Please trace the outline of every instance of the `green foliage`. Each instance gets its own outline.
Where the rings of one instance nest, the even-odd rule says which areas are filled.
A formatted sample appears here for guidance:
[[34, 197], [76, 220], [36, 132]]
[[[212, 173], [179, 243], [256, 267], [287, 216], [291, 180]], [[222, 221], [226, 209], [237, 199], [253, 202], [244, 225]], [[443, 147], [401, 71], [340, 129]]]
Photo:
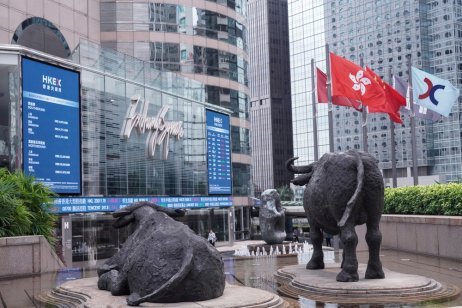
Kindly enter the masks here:
[[458, 183], [449, 183], [447, 184], [436, 184], [428, 186], [420, 186], [393, 188], [385, 188], [385, 195], [384, 214], [403, 214], [426, 215], [435, 215], [462, 216], [462, 184]]
[[54, 194], [50, 189], [41, 183], [35, 183], [33, 177], [27, 176], [20, 172], [11, 173], [4, 169], [0, 169], [0, 237], [30, 235], [43, 235], [53, 245], [55, 240], [53, 231], [57, 216], [52, 213], [52, 197]]
[[281, 201], [292, 201], [294, 198], [294, 194], [291, 188], [287, 185], [280, 186], [277, 190], [280, 196]]

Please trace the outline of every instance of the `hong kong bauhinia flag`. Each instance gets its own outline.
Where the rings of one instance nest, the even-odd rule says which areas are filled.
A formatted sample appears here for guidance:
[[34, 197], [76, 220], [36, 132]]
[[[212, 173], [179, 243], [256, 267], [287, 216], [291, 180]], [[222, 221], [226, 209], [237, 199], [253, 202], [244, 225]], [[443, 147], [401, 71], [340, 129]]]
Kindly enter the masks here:
[[[317, 95], [318, 103], [328, 103], [327, 86], [327, 75], [323, 71], [316, 67], [316, 83]], [[361, 102], [350, 99], [346, 97], [338, 96], [332, 96], [332, 104], [341, 106], [352, 107], [361, 112]]]
[[330, 67], [332, 83], [332, 96], [341, 96], [349, 98], [356, 101], [360, 101], [366, 106], [378, 108], [386, 104], [386, 97], [384, 89], [379, 83], [375, 81], [372, 75], [364, 69], [357, 65], [330, 52]]
[[413, 67], [412, 68], [412, 74], [413, 96], [415, 103], [448, 117], [454, 104], [458, 100], [459, 94], [459, 89], [455, 87], [447, 80], [442, 79]]

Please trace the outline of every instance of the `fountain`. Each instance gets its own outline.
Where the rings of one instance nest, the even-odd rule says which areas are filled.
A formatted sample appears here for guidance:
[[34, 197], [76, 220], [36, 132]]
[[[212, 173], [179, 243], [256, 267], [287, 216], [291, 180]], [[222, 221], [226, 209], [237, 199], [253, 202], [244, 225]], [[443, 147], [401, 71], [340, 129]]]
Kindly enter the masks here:
[[[267, 252], [265, 247], [258, 246], [252, 251], [246, 246], [241, 246], [237, 248], [234, 252], [233, 256], [238, 257], [268, 257], [283, 256], [296, 255], [297, 257], [298, 264], [306, 264], [310, 259], [312, 255], [313, 251], [313, 246], [306, 241], [300, 245], [295, 243], [293, 247], [291, 242], [286, 247], [284, 244], [280, 245], [276, 245], [276, 249], [274, 249], [272, 244], [269, 248]], [[335, 263], [335, 254], [333, 249], [328, 248], [323, 250], [325, 263]], [[281, 251], [279, 248], [281, 245]]]

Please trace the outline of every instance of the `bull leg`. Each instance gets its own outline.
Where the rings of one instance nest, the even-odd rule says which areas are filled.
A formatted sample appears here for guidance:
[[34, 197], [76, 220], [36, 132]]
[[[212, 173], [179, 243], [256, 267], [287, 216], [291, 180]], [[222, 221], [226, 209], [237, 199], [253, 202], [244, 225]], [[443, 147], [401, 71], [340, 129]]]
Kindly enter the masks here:
[[344, 247], [343, 255], [342, 268], [341, 272], [337, 275], [336, 280], [340, 282], [353, 282], [359, 280], [358, 271], [358, 262], [356, 254], [356, 247], [358, 242], [358, 238], [353, 225], [348, 224], [341, 228], [340, 233], [340, 237], [343, 243]]
[[323, 234], [320, 228], [317, 224], [313, 223], [310, 222], [310, 236], [311, 242], [313, 246], [313, 252], [312, 256], [310, 260], [306, 266], [307, 269], [324, 269], [325, 265], [323, 259], [323, 253], [322, 246], [323, 238]]
[[380, 260], [380, 248], [382, 237], [379, 227], [378, 223], [368, 223], [367, 224], [366, 241], [368, 245], [369, 251], [369, 258], [365, 275], [365, 279], [380, 279], [385, 278], [385, 276], [382, 268], [382, 264]]
[[98, 282], [98, 288], [101, 290], [106, 290], [111, 292], [111, 294], [115, 296], [120, 295], [125, 295], [129, 294], [129, 289], [128, 282], [126, 277], [122, 277], [117, 270], [111, 270], [103, 274], [99, 277]]

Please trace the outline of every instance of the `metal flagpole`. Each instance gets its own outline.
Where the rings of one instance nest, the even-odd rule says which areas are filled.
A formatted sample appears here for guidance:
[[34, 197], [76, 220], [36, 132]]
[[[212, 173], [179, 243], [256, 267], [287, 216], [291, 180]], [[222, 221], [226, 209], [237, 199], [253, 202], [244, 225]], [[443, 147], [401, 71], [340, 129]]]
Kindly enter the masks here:
[[311, 73], [312, 79], [311, 77], [312, 95], [312, 111], [313, 123], [314, 155], [314, 160], [317, 161], [319, 156], [318, 151], [318, 142], [317, 121], [316, 100], [316, 92], [315, 77], [317, 76], [315, 73], [315, 68], [314, 59], [311, 59]]
[[[334, 145], [333, 122], [333, 117], [332, 102], [331, 83], [330, 60], [329, 44], [326, 44], [326, 66], [327, 80], [326, 84], [327, 84], [328, 107], [328, 116], [329, 134], [329, 138], [330, 152], [334, 154]], [[334, 253], [337, 254], [339, 253], [340, 243], [339, 235], [335, 235], [333, 238]]]
[[[395, 126], [394, 122], [390, 119], [390, 126], [391, 146], [391, 157], [392, 177], [392, 185], [395, 189], [397, 187], [397, 183], [396, 164], [396, 157], [395, 136]], [[392, 80], [392, 69], [393, 68], [389, 67], [389, 80], [393, 85]]]
[[328, 107], [328, 114], [329, 136], [329, 144], [330, 152], [334, 153], [334, 143], [333, 124], [333, 120], [332, 99], [331, 86], [330, 65], [330, 57], [329, 46], [327, 43], [325, 47], [326, 52], [326, 56], [327, 80], [326, 85], [327, 85]]
[[[362, 140], [363, 146], [363, 150], [364, 152], [368, 152], [367, 131], [367, 110], [365, 105], [361, 102], [362, 110], [362, 133], [363, 137]], [[364, 65], [364, 60], [362, 56], [360, 58], [360, 65], [363, 69]]]
[[412, 82], [412, 68], [411, 55], [409, 55], [408, 60], [408, 64], [409, 80], [408, 82], [409, 86], [410, 106], [411, 114], [410, 118], [411, 122], [411, 140], [412, 150], [413, 174], [414, 186], [418, 185], [418, 170], [417, 161], [416, 138], [415, 118], [414, 107], [413, 95]]

